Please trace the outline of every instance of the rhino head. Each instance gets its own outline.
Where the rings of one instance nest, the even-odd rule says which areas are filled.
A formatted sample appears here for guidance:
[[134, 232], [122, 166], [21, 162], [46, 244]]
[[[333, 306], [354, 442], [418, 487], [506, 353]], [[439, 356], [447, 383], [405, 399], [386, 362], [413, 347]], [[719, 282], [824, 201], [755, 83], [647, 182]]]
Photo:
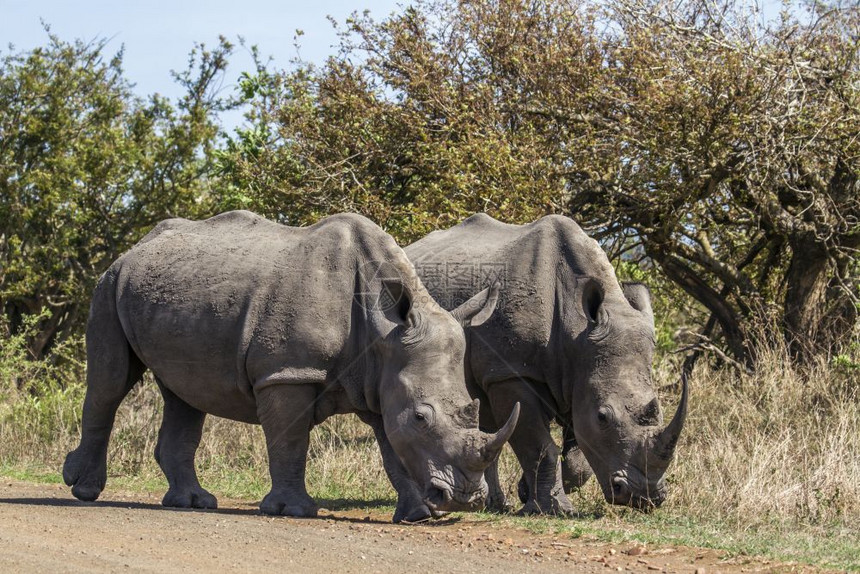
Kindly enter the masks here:
[[483, 472], [496, 458], [514, 430], [519, 416], [518, 402], [505, 425], [494, 434], [484, 433], [478, 429], [479, 400], [471, 400], [466, 388], [464, 366], [466, 346], [463, 323], [481, 323], [491, 315], [498, 297], [498, 287], [486, 289], [450, 313], [438, 306], [423, 288], [411, 288], [398, 280], [386, 280], [383, 285], [396, 303], [386, 315], [397, 324], [384, 341], [385, 356], [380, 389], [380, 403], [386, 435], [399, 458], [422, 493], [423, 501], [434, 514], [480, 507], [488, 491]]
[[576, 340], [576, 354], [582, 362], [577, 370], [581, 374], [574, 383], [574, 390], [571, 395], [573, 426], [577, 442], [593, 470], [607, 502], [647, 509], [657, 507], [666, 499], [666, 489], [664, 475], [672, 458], [687, 412], [687, 382], [684, 376], [681, 401], [673, 420], [664, 428], [661, 408], [651, 381], [651, 364], [655, 346], [654, 322], [648, 290], [642, 284], [625, 284], [622, 289], [604, 289], [597, 280], [589, 280], [580, 291], [581, 313], [587, 324]]

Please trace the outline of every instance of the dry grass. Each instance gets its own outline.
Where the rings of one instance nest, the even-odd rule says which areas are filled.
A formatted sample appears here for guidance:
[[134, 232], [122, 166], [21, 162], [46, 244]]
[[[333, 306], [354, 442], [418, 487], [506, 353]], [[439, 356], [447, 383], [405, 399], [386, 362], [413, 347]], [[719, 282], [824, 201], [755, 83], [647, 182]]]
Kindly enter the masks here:
[[[372, 431], [351, 414], [332, 418], [312, 431], [308, 461], [307, 480], [311, 494], [324, 499], [393, 500], [394, 492], [385, 475]], [[269, 482], [265, 441], [261, 427], [208, 416], [197, 457], [197, 467], [202, 483], [216, 495], [239, 497], [261, 498], [268, 490]], [[7, 415], [10, 424], [4, 424], [0, 433], [0, 462], [5, 466], [24, 466], [44, 471], [50, 468], [60, 470], [66, 453], [77, 445], [79, 430], [77, 424], [51, 424], [45, 433], [45, 419], [55, 417], [64, 421], [79, 421], [82, 389], [77, 389], [62, 405], [70, 411], [61, 415], [53, 407], [44, 413], [46, 401], [34, 402], [22, 396]], [[126, 397], [118, 412], [109, 448], [108, 488], [114, 479], [123, 478], [158, 488], [167, 485], [153, 456], [161, 418], [162, 400], [154, 382], [148, 377]]]
[[693, 513], [727, 520], [741, 527], [774, 521], [807, 525], [843, 524], [854, 529], [860, 528], [860, 390], [856, 368], [853, 372], [821, 364], [802, 376], [782, 357], [770, 352], [754, 375], [739, 375], [701, 370], [696, 374], [687, 433], [679, 449], [679, 458], [671, 473], [675, 484], [673, 505]]
[[[801, 376], [782, 356], [771, 353], [753, 375], [699, 368], [693, 377], [689, 421], [669, 476], [671, 488], [669, 501], [653, 515], [689, 519], [736, 539], [758, 530], [805, 532], [813, 541], [835, 536], [856, 540], [860, 531], [860, 373], [856, 367], [823, 364]], [[64, 457], [78, 440], [82, 386], [43, 384], [36, 395], [15, 389], [8, 376], [0, 384], [0, 472], [58, 473]], [[372, 432], [354, 416], [335, 416], [312, 432], [307, 482], [312, 495], [331, 505], [394, 505], [394, 493], [386, 479]], [[260, 427], [209, 417], [197, 461], [202, 483], [216, 495], [260, 499], [269, 488], [264, 441]], [[146, 488], [164, 489], [164, 481], [153, 457], [162, 402], [153, 381], [146, 381], [130, 394], [119, 412], [109, 454], [109, 484], [136, 482]], [[591, 515], [629, 520], [623, 512], [606, 507], [594, 480], [573, 497], [574, 505]], [[500, 473], [512, 497], [520, 472], [509, 449], [504, 450]], [[665, 384], [675, 378], [666, 363], [657, 369], [657, 381]], [[664, 403], [677, 401], [677, 396], [664, 397]]]

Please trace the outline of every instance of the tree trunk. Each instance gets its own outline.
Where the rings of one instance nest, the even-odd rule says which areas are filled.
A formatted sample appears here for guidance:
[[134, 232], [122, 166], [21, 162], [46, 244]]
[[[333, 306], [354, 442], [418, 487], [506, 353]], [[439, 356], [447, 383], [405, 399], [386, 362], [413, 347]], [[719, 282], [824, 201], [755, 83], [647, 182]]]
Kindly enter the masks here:
[[689, 267], [676, 257], [666, 253], [657, 251], [651, 255], [661, 266], [668, 278], [701, 303], [708, 309], [719, 323], [728, 348], [732, 356], [741, 364], [749, 368], [754, 363], [754, 358], [747, 343], [746, 334], [742, 326], [738, 311], [730, 304], [726, 297], [712, 288]]
[[829, 269], [830, 265], [825, 247], [813, 240], [795, 240], [790, 242], [792, 250], [792, 255], [786, 275], [786, 292], [784, 310], [784, 336], [792, 358], [802, 363], [810, 362], [817, 353], [828, 351], [826, 341], [829, 337], [822, 323], [827, 309], [827, 293], [830, 276]]

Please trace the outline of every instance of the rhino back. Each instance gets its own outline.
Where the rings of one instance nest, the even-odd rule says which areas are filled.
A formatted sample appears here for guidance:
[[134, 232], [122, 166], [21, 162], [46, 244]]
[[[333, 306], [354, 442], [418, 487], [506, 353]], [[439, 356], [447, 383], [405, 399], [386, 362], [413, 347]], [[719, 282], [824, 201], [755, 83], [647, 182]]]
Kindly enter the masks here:
[[[589, 277], [600, 282], [606, 292], [623, 298], [611, 265], [597, 242], [587, 236], [577, 224], [567, 217], [547, 216], [528, 225], [513, 225], [500, 222], [485, 214], [478, 214], [447, 230], [433, 232], [405, 249], [429, 291], [445, 307], [450, 309], [478, 290], [495, 281], [501, 282], [500, 302], [491, 319], [479, 327], [470, 329], [469, 362], [473, 376], [480, 385], [485, 387], [495, 381], [516, 377], [548, 382], [563, 379], [564, 361], [554, 354], [557, 349], [552, 340], [559, 337], [576, 338], [578, 327], [568, 318], [582, 315], [573, 296], [578, 283]], [[560, 400], [562, 391], [560, 387], [551, 389], [556, 398]]]
[[365, 363], [353, 364], [368, 329], [378, 328], [378, 324], [371, 325], [353, 308], [357, 271], [363, 261], [405, 257], [390, 237], [366, 219], [352, 215], [334, 216], [308, 228], [292, 228], [273, 223], [248, 212], [231, 212], [203, 221], [171, 220], [164, 222], [115, 264], [117, 308], [124, 331], [135, 353], [169, 389], [200, 410], [229, 418], [255, 421], [254, 384], [326, 383], [335, 379], [361, 386], [361, 367], [373, 368]]

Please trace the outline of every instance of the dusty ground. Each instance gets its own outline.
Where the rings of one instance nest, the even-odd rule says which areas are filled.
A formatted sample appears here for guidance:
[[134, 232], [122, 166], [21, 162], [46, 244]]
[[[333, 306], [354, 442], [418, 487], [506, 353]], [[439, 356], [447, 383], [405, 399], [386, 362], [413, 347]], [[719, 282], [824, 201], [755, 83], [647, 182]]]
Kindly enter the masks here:
[[5, 479], [0, 484], [0, 572], [188, 572], [221, 570], [243, 572], [442, 572], [626, 572], [765, 572], [814, 571], [806, 568], [747, 558], [724, 559], [718, 552], [683, 547], [663, 548], [617, 545], [532, 533], [484, 522], [480, 518], [444, 519], [426, 525], [394, 526], [387, 515], [352, 511], [322, 511], [317, 519], [272, 518], [260, 515], [253, 503], [221, 499], [218, 511], [188, 511], [163, 509], [155, 495], [106, 491], [97, 503], [84, 503], [74, 500], [66, 486], [32, 484]]

